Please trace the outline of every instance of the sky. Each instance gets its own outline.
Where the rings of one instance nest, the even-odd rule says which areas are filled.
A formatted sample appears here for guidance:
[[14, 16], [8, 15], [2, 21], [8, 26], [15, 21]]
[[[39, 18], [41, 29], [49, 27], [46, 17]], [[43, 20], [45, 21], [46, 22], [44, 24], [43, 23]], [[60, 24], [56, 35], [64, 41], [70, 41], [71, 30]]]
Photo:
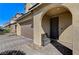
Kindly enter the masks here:
[[11, 18], [15, 16], [17, 12], [18, 13], [24, 13], [25, 12], [24, 7], [24, 3], [0, 3], [0, 26], [1, 26], [7, 22], [11, 20]]

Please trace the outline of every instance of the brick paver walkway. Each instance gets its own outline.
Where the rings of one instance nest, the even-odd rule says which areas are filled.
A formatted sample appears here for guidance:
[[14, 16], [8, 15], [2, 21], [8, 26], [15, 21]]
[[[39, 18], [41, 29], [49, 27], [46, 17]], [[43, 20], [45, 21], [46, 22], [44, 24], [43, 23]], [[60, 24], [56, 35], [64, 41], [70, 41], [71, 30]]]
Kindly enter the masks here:
[[33, 41], [31, 39], [22, 37], [21, 36], [17, 36], [12, 34], [7, 34], [5, 35], [0, 35], [0, 52], [2, 52], [8, 50], [19, 50], [23, 51], [28, 55], [41, 55], [39, 54], [43, 55], [45, 54], [49, 55], [47, 54], [52, 55], [50, 54], [55, 55], [61, 55], [61, 54], [52, 44], [48, 44], [48, 45], [40, 49], [37, 49], [37, 50], [30, 47], [29, 44]]

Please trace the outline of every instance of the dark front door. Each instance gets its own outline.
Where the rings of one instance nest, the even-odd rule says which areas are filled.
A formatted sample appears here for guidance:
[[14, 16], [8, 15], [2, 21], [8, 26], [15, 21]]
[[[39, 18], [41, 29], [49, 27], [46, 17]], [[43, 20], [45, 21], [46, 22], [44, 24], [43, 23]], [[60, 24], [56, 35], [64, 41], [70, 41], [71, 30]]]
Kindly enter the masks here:
[[58, 39], [59, 35], [59, 30], [58, 32], [59, 25], [58, 27], [59, 23], [59, 17], [53, 17], [55, 18], [51, 18], [50, 21], [50, 38], [53, 39]]

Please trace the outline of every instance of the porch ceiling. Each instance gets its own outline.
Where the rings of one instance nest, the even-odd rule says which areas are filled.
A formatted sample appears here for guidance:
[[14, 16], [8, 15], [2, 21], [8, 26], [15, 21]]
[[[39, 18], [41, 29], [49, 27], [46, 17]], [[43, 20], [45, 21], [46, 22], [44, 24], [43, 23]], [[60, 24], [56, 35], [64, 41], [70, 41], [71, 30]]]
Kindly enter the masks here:
[[68, 11], [66, 8], [60, 7], [56, 7], [51, 9], [45, 14], [49, 16], [55, 15]]

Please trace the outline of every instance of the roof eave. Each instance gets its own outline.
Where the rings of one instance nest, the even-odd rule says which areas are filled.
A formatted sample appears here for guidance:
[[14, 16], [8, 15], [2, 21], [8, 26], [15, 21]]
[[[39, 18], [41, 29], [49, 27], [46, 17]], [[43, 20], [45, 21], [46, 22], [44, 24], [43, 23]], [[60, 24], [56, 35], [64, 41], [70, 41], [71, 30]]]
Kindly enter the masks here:
[[15, 20], [18, 21], [24, 17], [30, 14], [31, 12], [32, 11], [42, 4], [43, 3], [40, 3], [35, 6], [31, 8], [30, 9], [28, 12], [17, 19]]

